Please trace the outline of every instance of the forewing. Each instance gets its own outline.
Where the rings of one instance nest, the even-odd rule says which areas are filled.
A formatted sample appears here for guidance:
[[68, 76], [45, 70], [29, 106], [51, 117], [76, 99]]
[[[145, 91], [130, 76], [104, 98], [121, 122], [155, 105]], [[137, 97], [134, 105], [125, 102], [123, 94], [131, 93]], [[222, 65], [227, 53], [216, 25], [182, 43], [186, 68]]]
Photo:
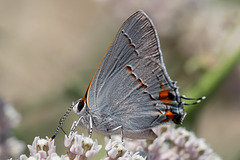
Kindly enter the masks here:
[[[167, 73], [163, 62], [160, 48], [160, 44], [157, 35], [156, 30], [152, 22], [146, 14], [142, 11], [138, 11], [130, 17], [127, 20], [120, 28], [102, 62], [98, 68], [92, 81], [89, 87], [87, 98], [88, 98], [88, 104], [90, 107], [92, 112], [96, 114], [106, 113], [110, 114], [115, 121], [126, 128], [130, 130], [145, 129], [150, 128], [155, 125], [156, 121], [160, 117], [167, 118], [162, 111], [166, 111], [166, 102], [160, 101], [160, 93], [165, 90], [172, 90], [176, 88]], [[142, 119], [141, 123], [138, 122]], [[177, 92], [172, 93], [176, 94]]]

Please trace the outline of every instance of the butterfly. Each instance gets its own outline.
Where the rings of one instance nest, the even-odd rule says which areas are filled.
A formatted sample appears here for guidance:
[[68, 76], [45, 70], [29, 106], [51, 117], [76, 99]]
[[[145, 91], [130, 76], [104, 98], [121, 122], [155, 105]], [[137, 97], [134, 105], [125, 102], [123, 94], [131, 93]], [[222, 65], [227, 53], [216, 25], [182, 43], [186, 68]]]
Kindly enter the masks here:
[[152, 139], [156, 138], [156, 134], [152, 130], [153, 127], [160, 125], [166, 122], [173, 122], [176, 124], [182, 124], [183, 120], [186, 115], [183, 105], [187, 103], [182, 102], [182, 98], [189, 99], [179, 94], [179, 87], [176, 86], [176, 81], [172, 81], [167, 72], [164, 62], [156, 29], [152, 21], [144, 11], [140, 10], [133, 14], [123, 23], [103, 58], [88, 86], [84, 97], [80, 99], [72, 105], [73, 111], [81, 118], [73, 124], [71, 131], [75, 130], [76, 126], [81, 125], [88, 127], [90, 137], [93, 130], [108, 135], [121, 133], [122, 137]]

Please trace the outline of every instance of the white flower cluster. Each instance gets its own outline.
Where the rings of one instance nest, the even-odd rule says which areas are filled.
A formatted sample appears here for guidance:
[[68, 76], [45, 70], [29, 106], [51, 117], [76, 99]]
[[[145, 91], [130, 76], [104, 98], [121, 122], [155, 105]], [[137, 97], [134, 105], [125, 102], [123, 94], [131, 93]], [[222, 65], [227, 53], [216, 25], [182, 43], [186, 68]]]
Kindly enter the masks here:
[[98, 153], [102, 147], [100, 144], [99, 146], [97, 140], [93, 141], [93, 139], [86, 137], [82, 134], [82, 135], [77, 134], [77, 132], [75, 132], [69, 135], [71, 136], [67, 137], [65, 134], [64, 146], [68, 148], [69, 152], [68, 151], [68, 156], [70, 159], [79, 160], [85, 160], [89, 158], [91, 158], [98, 154]]
[[[221, 158], [213, 152], [213, 150], [205, 143], [203, 139], [197, 138], [193, 133], [188, 131], [183, 128], [176, 128], [169, 126], [162, 125], [154, 129], [154, 131], [158, 136], [154, 141], [146, 140], [133, 140], [127, 139], [123, 142], [121, 141], [121, 137], [119, 136], [111, 139], [105, 138], [105, 144], [106, 157], [101, 160], [170, 160], [179, 160], [177, 159], [186, 160], [220, 160]], [[86, 160], [90, 158], [95, 157], [99, 152], [102, 146], [98, 144], [97, 140], [94, 140], [89, 137], [82, 135], [78, 135], [76, 131], [68, 136], [65, 136], [64, 145], [68, 149], [68, 153], [65, 155], [58, 156], [56, 152], [55, 153], [56, 147], [54, 144], [54, 140], [49, 139], [48, 137], [45, 139], [41, 139], [38, 137], [35, 138], [32, 145], [28, 145], [30, 156], [22, 155], [20, 156], [20, 160]]]
[[22, 155], [20, 156], [20, 160], [39, 160], [43, 159], [50, 160], [56, 159], [56, 160], [60, 159], [64, 159], [64, 156], [61, 157], [61, 158], [57, 155], [55, 151], [56, 151], [56, 146], [54, 144], [54, 139], [52, 142], [47, 136], [46, 139], [42, 139], [38, 137], [35, 137], [34, 141], [33, 141], [32, 145], [28, 145], [29, 153], [30, 151], [30, 155], [28, 158], [26, 155]]
[[68, 148], [69, 152], [65, 155], [58, 156], [56, 152], [56, 147], [54, 144], [54, 140], [50, 140], [47, 136], [46, 139], [42, 139], [36, 136], [33, 142], [32, 145], [28, 145], [28, 148], [30, 152], [30, 156], [28, 158], [25, 154], [20, 156], [20, 160], [85, 160], [89, 158], [94, 157], [100, 150], [102, 146], [98, 145], [97, 141], [94, 142], [91, 138], [80, 135], [76, 132], [69, 135], [70, 136], [65, 136], [64, 144], [66, 148]]
[[207, 145], [203, 139], [200, 139], [195, 136], [194, 133], [190, 132], [185, 129], [180, 127], [178, 128], [177, 129], [168, 125], [162, 125], [155, 128], [154, 127], [154, 132], [156, 133], [158, 137], [153, 141], [141, 140], [132, 140], [126, 141], [126, 146], [129, 150], [134, 151], [139, 151], [144, 152], [148, 155], [148, 159], [155, 160], [175, 160], [179, 159], [184, 160], [221, 160], [221, 158], [213, 152], [213, 150]]
[[101, 160], [146, 160], [147, 156], [145, 157], [141, 157], [143, 156], [139, 155], [139, 152], [134, 152], [136, 153], [129, 151], [128, 150], [125, 146], [123, 142], [121, 142], [120, 138], [116, 140], [113, 141], [110, 139], [105, 138], [106, 145], [105, 148], [107, 155], [108, 156]]

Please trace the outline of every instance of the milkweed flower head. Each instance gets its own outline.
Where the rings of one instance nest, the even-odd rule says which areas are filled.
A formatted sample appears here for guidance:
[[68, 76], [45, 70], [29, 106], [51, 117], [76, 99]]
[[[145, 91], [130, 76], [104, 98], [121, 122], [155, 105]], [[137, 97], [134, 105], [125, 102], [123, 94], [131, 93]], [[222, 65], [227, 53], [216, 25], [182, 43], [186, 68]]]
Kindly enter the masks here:
[[30, 153], [30, 155], [28, 158], [26, 155], [22, 155], [20, 156], [20, 160], [31, 160], [37, 159], [35, 160], [45, 159], [49, 159], [51, 157], [56, 157], [56, 146], [54, 144], [54, 140], [51, 141], [47, 136], [46, 139], [44, 139], [39, 137], [35, 137], [34, 141], [33, 141], [32, 145], [27, 145], [28, 148]]
[[154, 140], [153, 141], [141, 140], [136, 140], [126, 141], [126, 147], [133, 151], [143, 151], [147, 153], [149, 159], [154, 160], [165, 160], [176, 159], [187, 160], [191, 159], [196, 160], [220, 160], [221, 158], [213, 152], [213, 151], [210, 147], [210, 146], [205, 143], [204, 139], [198, 138], [197, 138], [193, 132], [190, 132], [183, 128], [179, 127], [180, 128], [175, 128], [169, 125], [162, 125], [155, 128], [154, 127], [154, 132], [156, 133], [158, 137]]
[[119, 136], [120, 137], [115, 137], [112, 139], [106, 138], [105, 136], [105, 149], [107, 156], [103, 159], [101, 160], [146, 160], [147, 156], [146, 157], [142, 157], [139, 153], [140, 152], [133, 152], [128, 150], [125, 146], [124, 142], [121, 142], [121, 137]]
[[[113, 136], [110, 138], [105, 138], [105, 151], [103, 150], [106, 154], [106, 156], [100, 160], [175, 160], [179, 159], [184, 160], [221, 160], [221, 158], [217, 155], [203, 139], [197, 138], [193, 132], [190, 132], [185, 129], [180, 127], [176, 128], [170, 125], [162, 125], [153, 129], [157, 136], [157, 138], [153, 140], [142, 140], [124, 139], [123, 143], [120, 136]], [[86, 160], [95, 157], [100, 151], [103, 145], [99, 145], [97, 140], [93, 140], [93, 139], [87, 136], [81, 135], [76, 132], [74, 132], [67, 135], [69, 136], [65, 135], [64, 144], [68, 151], [65, 155], [59, 156], [56, 152], [56, 147], [54, 144], [54, 140], [52, 140], [47, 137], [44, 139], [37, 137], [36, 136], [32, 144], [27, 146], [30, 152], [29, 158], [25, 155], [20, 155], [20, 160]]]
[[69, 149], [68, 155], [70, 158], [71, 159], [77, 159], [81, 160], [94, 157], [94, 156], [98, 154], [98, 153], [102, 147], [102, 145], [98, 145], [98, 141], [97, 140], [93, 141], [93, 139], [89, 137], [84, 136], [83, 134], [81, 135], [77, 134], [77, 132], [73, 132], [75, 133], [70, 133], [69, 136], [66, 136], [65, 134], [64, 146]]

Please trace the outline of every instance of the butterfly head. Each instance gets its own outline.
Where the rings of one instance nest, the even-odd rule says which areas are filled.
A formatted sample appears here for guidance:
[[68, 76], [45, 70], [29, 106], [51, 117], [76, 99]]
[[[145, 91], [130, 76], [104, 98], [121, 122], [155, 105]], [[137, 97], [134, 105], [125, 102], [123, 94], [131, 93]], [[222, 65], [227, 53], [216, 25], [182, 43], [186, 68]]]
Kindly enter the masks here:
[[86, 102], [84, 98], [79, 99], [74, 105], [73, 110], [78, 116], [79, 116], [83, 115], [85, 112], [87, 108], [87, 106]]

